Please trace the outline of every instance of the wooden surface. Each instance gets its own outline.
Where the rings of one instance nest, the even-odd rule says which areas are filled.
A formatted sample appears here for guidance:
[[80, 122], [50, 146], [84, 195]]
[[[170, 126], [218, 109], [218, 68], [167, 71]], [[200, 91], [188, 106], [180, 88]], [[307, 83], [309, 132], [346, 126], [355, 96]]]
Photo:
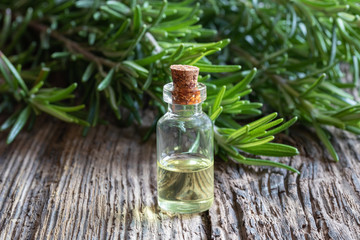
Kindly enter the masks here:
[[301, 176], [280, 169], [245, 166], [217, 161], [215, 165], [215, 201], [210, 211], [199, 214], [175, 216], [171, 216], [159, 210], [156, 200], [156, 178], [155, 137], [142, 145], [138, 127], [123, 129], [112, 126], [100, 126], [91, 130], [86, 138], [81, 137], [81, 127], [41, 118], [32, 132], [23, 132], [12, 145], [6, 146], [4, 133], [0, 134], [0, 239], [198, 239], [360, 239], [360, 142], [355, 136], [339, 132], [334, 134], [333, 142], [341, 158], [339, 163], [332, 163], [312, 132], [303, 128], [293, 128], [290, 136], [280, 135], [281, 141], [298, 147], [302, 155], [291, 158], [278, 159], [301, 170]]

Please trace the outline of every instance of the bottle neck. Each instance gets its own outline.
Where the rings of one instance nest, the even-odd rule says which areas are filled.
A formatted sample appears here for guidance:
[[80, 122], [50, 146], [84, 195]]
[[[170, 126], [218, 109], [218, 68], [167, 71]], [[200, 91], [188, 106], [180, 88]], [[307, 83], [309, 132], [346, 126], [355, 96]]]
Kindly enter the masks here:
[[168, 104], [168, 112], [169, 112], [176, 115], [187, 117], [194, 115], [199, 114], [202, 112], [202, 103], [198, 103], [198, 104], [187, 105], [173, 104]]

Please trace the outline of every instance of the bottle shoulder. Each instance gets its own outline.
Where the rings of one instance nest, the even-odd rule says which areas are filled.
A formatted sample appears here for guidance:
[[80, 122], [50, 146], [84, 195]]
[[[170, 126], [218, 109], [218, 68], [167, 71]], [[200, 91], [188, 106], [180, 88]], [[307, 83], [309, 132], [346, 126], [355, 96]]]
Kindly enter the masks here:
[[204, 127], [208, 126], [209, 128], [211, 125], [211, 128], [213, 124], [211, 120], [207, 114], [203, 112], [186, 117], [174, 114], [170, 112], [167, 112], [159, 119], [157, 124], [158, 126], [160, 125], [169, 123], [170, 124], [174, 122], [178, 122], [191, 123], [195, 125], [203, 125]]

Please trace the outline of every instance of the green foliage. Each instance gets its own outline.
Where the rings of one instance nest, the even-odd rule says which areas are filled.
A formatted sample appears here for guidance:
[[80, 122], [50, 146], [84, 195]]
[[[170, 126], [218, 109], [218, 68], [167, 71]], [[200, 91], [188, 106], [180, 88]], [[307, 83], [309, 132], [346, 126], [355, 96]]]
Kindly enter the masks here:
[[[216, 154], [225, 160], [230, 158], [238, 163], [281, 167], [297, 172], [292, 168], [280, 163], [249, 157], [253, 155], [274, 156], [292, 156], [298, 154], [295, 148], [283, 144], [273, 143], [274, 135], [288, 128], [299, 118], [304, 124], [313, 126], [316, 132], [335, 160], [339, 160], [324, 127], [329, 125], [360, 134], [360, 106], [343, 88], [358, 87], [360, 47], [359, 14], [360, 5], [355, 1], [316, 0], [272, 1], [206, 1], [202, 5], [190, 0], [179, 2], [155, 1], [90, 1], [86, 0], [54, 1], [27, 0], [17, 1], [4, 0], [0, 4], [0, 48], [3, 52], [0, 59], [0, 111], [10, 111], [10, 115], [1, 126], [1, 130], [9, 129], [8, 143], [12, 141], [26, 124], [32, 125], [36, 115], [46, 113], [61, 120], [85, 125], [84, 135], [90, 127], [105, 121], [100, 113], [110, 109], [121, 124], [136, 122], [141, 123], [140, 110], [148, 106], [157, 109], [160, 116], [165, 110], [162, 97], [162, 86], [171, 80], [169, 69], [170, 64], [186, 64], [199, 66], [201, 75], [198, 79], [207, 86], [208, 98], [203, 107], [215, 123]], [[245, 120], [261, 115], [262, 103], [250, 101], [250, 82], [260, 101], [269, 104], [285, 118], [291, 120], [276, 119], [277, 113], [270, 114], [252, 122]], [[349, 63], [354, 76], [351, 83], [342, 83], [340, 65], [343, 61]], [[204, 28], [200, 23], [209, 27]]]
[[[249, 1], [231, 1], [221, 0], [210, 4], [206, 4], [204, 20], [205, 24], [219, 31], [220, 37], [231, 38], [232, 42], [229, 48], [231, 52], [225, 51], [219, 59], [231, 64], [241, 64], [245, 70], [256, 67], [258, 71], [253, 83], [253, 87], [259, 98], [264, 102], [269, 104], [284, 117], [298, 116], [303, 124], [313, 126], [318, 136], [334, 159], [338, 162], [338, 157], [329, 139], [325, 126], [332, 126], [358, 134], [360, 133], [360, 114], [359, 105], [354, 99], [344, 88], [359, 88], [360, 28], [360, 5], [357, 1], [347, 0], [342, 1], [334, 0], [319, 1], [315, 0], [301, 0], [287, 1], [281, 0]], [[347, 63], [353, 76], [352, 81], [345, 83], [342, 79], [344, 75], [340, 68], [342, 63]]]
[[[17, 110], [1, 125], [0, 130], [5, 130], [11, 127], [11, 129], [7, 139], [7, 143], [11, 143], [24, 126], [29, 119], [31, 115], [37, 115], [41, 112], [45, 112], [55, 117], [67, 122], [72, 122], [88, 126], [89, 123], [67, 113], [68, 112], [77, 111], [84, 108], [84, 105], [72, 106], [73, 107], [64, 106], [60, 103], [56, 103], [66, 99], [75, 97], [72, 93], [78, 85], [75, 83], [64, 89], [56, 88], [41, 88], [43, 85], [49, 71], [46, 67], [42, 69], [33, 84], [34, 86], [29, 90], [24, 81], [16, 69], [3, 53], [0, 50], [0, 67], [2, 75], [5, 79], [7, 79], [4, 87], [8, 87], [5, 93], [12, 93], [15, 100], [24, 102], [27, 105], [21, 110]], [[6, 103], [7, 98], [3, 98], [5, 99], [3, 103]]]

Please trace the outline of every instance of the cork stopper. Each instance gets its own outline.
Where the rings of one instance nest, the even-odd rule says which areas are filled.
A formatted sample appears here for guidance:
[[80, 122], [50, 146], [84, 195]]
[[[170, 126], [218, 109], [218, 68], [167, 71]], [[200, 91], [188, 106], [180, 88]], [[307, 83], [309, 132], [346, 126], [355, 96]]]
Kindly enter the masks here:
[[171, 65], [170, 67], [172, 75], [173, 83], [172, 100], [174, 104], [188, 105], [193, 104], [200, 103], [201, 101], [200, 91], [198, 87], [197, 81], [199, 73], [199, 68], [193, 66], [183, 65]]

